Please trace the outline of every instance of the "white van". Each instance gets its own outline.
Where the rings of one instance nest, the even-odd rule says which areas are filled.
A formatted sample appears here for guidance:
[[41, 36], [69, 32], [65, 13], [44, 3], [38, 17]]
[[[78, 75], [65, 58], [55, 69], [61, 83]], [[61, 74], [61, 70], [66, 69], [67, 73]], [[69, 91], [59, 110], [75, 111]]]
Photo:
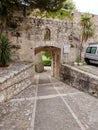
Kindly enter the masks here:
[[98, 64], [98, 43], [89, 43], [85, 51], [84, 58], [86, 63], [89, 64], [93, 64], [91, 63], [95, 64]]

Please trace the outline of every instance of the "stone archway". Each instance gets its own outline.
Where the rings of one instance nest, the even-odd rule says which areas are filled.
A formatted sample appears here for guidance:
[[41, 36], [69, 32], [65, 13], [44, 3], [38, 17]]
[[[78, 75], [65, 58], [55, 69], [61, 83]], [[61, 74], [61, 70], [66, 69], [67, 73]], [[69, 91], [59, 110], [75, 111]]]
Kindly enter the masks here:
[[41, 51], [45, 51], [49, 53], [50, 53], [50, 54], [52, 58], [52, 62], [51, 69], [52, 67], [51, 71], [51, 75], [54, 77], [58, 78], [59, 76], [60, 65], [61, 55], [61, 49], [53, 46], [43, 46], [35, 48], [35, 55], [41, 52]]

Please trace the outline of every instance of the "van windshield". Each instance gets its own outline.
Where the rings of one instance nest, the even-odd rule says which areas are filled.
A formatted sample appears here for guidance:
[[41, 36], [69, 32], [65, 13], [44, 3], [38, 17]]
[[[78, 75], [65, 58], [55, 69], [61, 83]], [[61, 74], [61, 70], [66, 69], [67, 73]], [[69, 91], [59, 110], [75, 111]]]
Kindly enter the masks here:
[[89, 47], [86, 49], [86, 53], [90, 53], [91, 51], [91, 47]]
[[86, 53], [88, 53], [95, 54], [97, 49], [97, 47], [89, 47], [86, 49]]

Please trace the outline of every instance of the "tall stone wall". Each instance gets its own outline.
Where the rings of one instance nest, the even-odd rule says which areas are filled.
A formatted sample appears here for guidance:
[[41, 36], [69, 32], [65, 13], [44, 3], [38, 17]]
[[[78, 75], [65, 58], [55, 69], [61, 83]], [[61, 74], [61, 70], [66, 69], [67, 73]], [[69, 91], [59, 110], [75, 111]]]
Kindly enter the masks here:
[[[79, 22], [81, 14], [82, 13], [76, 13], [75, 12], [73, 21], [67, 20], [63, 20], [63, 21], [55, 19], [36, 18], [30, 18], [26, 19], [22, 22], [21, 23], [19, 28], [13, 32], [15, 35], [16, 31], [20, 33], [20, 37], [18, 38], [14, 35], [12, 35], [12, 31], [9, 35], [11, 39], [12, 43], [16, 44], [21, 46], [21, 49], [14, 51], [14, 59], [24, 61], [34, 61], [34, 51], [36, 47], [45, 46], [53, 46], [61, 49], [61, 61], [62, 63], [67, 62], [71, 62], [75, 60], [79, 49], [78, 48], [80, 41], [80, 29]], [[94, 16], [93, 19], [95, 27], [95, 36], [88, 40], [88, 42], [97, 42], [98, 40], [98, 16]], [[50, 30], [50, 40], [46, 41], [45, 39], [44, 41], [45, 30], [48, 29]], [[66, 54], [64, 52], [64, 46], [70, 44], [71, 46], [70, 53]]]

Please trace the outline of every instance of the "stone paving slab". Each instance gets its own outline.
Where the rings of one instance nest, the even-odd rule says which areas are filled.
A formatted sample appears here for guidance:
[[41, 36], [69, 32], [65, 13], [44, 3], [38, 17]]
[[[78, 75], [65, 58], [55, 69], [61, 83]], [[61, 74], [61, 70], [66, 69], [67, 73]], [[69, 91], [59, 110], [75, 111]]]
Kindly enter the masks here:
[[56, 90], [53, 88], [52, 84], [49, 85], [49, 84], [45, 85], [38, 85], [38, 92], [37, 96], [39, 96], [52, 95], [57, 94]]
[[90, 130], [98, 130], [98, 99], [91, 96], [87, 94], [82, 92], [83, 93], [78, 93], [75, 95], [69, 95], [65, 97], [64, 98], [70, 106], [74, 112], [77, 116], [78, 118], [85, 127], [85, 129]]
[[36, 115], [35, 122], [35, 126], [34, 130], [81, 130], [79, 126], [78, 126], [76, 122], [72, 116], [71, 113], [70, 114], [67, 108], [64, 104], [60, 97], [58, 97], [56, 98], [43, 100], [39, 100], [37, 103]]
[[48, 75], [44, 74], [40, 76], [39, 80], [39, 84], [43, 84], [50, 83], [50, 79], [49, 79]]
[[56, 83], [55, 86], [56, 89], [62, 94], [74, 93], [79, 92], [77, 89], [73, 88], [66, 84], [62, 83]]
[[56, 83], [61, 82], [53, 77], [49, 77], [51, 78], [51, 82], [54, 83]]

